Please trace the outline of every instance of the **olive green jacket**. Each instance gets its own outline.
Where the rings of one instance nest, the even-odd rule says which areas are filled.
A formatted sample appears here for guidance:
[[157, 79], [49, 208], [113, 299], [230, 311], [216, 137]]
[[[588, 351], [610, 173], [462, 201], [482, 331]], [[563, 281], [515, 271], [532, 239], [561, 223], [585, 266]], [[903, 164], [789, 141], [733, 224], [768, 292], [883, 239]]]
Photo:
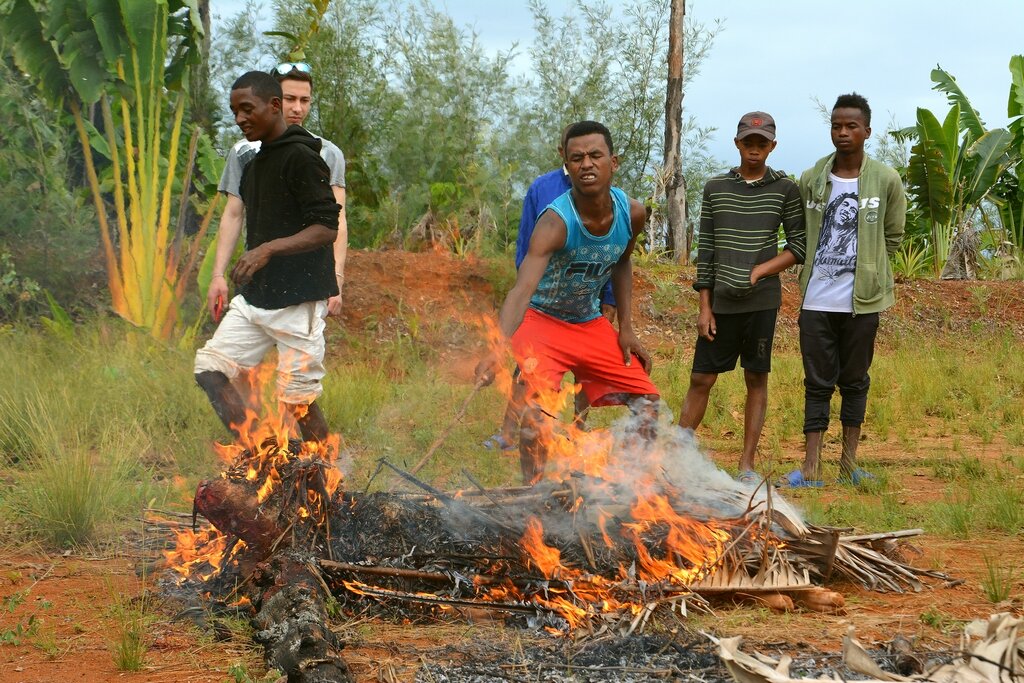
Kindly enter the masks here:
[[[858, 181], [859, 203], [857, 237], [857, 257], [854, 277], [853, 314], [871, 313], [883, 311], [894, 304], [894, 278], [889, 258], [898, 248], [904, 232], [906, 213], [906, 198], [903, 183], [898, 173], [884, 164], [865, 155]], [[807, 255], [800, 276], [801, 296], [805, 294], [812, 269], [822, 227], [823, 213], [831, 193], [830, 173], [833, 167], [835, 157], [834, 153], [817, 162], [813, 167], [802, 174], [798, 185], [804, 207]]]

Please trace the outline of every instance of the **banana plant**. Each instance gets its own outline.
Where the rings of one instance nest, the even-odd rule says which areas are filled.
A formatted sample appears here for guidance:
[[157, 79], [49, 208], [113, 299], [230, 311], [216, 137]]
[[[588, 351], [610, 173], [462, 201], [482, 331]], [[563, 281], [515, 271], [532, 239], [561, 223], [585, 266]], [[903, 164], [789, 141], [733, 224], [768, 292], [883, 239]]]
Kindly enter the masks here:
[[916, 126], [912, 130], [917, 143], [912, 147], [908, 173], [909, 191], [924, 218], [931, 226], [933, 266], [936, 277], [940, 274], [948, 256], [951, 243], [958, 232], [972, 229], [973, 218], [983, 201], [991, 200], [1001, 178], [1021, 157], [1013, 147], [1014, 135], [1005, 128], [987, 129], [979, 114], [951, 75], [938, 67], [931, 72], [934, 89], [946, 93], [951, 108], [941, 123], [930, 110], [917, 108]]
[[200, 245], [217, 205], [211, 200], [197, 236], [186, 245], [182, 237], [182, 222], [172, 227], [173, 192], [188, 194], [200, 130], [193, 127], [182, 163], [185, 106], [188, 100], [188, 67], [199, 59], [203, 27], [195, 0], [0, 0], [0, 33], [17, 67], [33, 80], [45, 101], [70, 114], [82, 149], [85, 170], [97, 213], [113, 311], [158, 338], [167, 339], [174, 333], [187, 280], [182, 276], [194, 267]]
[[1000, 221], [1006, 238], [1019, 253], [1024, 252], [1024, 55], [1014, 55], [1010, 61], [1011, 82], [1008, 103], [1008, 115], [1011, 120], [1008, 128], [1012, 136], [1011, 145], [1011, 153], [1016, 160], [1013, 168], [1004, 172], [992, 194], [992, 200], [997, 208]]

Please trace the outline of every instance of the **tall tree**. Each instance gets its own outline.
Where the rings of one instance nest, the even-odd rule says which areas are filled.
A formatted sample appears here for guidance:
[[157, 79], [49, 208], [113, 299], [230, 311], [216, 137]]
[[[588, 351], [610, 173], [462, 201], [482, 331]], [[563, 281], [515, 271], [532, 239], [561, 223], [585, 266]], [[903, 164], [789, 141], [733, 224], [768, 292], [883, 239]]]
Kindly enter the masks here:
[[686, 228], [686, 185], [681, 163], [684, 59], [684, 40], [685, 0], [671, 0], [668, 52], [668, 72], [665, 114], [664, 166], [667, 236], [674, 258], [679, 262], [688, 262], [690, 249], [689, 233]]

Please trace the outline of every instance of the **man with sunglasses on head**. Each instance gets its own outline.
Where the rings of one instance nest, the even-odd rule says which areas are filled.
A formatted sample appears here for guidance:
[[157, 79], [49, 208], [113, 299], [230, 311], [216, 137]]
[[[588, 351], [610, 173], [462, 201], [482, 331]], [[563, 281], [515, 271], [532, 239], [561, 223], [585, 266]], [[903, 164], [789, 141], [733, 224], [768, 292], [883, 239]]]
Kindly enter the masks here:
[[[220, 220], [212, 280], [208, 293], [208, 307], [215, 321], [219, 321], [228, 300], [228, 287], [224, 275], [241, 234], [243, 219], [243, 205], [239, 192], [239, 184], [244, 169], [260, 149], [260, 141], [250, 141], [243, 138], [232, 147], [228, 154], [218, 189], [227, 196], [227, 204]], [[337, 238], [333, 246], [338, 294], [328, 299], [327, 316], [339, 316], [341, 312], [345, 265], [347, 253], [347, 224], [345, 210], [346, 191], [345, 186], [345, 159], [340, 149], [328, 140], [315, 135], [321, 142], [321, 156], [330, 168], [330, 184], [335, 200], [340, 207]], [[270, 73], [280, 84], [283, 92], [282, 107], [286, 124], [302, 126], [311, 109], [312, 79], [310, 66], [303, 62], [283, 62]]]

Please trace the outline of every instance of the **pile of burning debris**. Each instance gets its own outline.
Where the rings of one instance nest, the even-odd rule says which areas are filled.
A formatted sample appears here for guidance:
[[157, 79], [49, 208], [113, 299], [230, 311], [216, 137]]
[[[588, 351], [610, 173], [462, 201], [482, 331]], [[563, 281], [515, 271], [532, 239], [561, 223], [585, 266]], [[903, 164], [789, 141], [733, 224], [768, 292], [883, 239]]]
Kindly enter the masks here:
[[822, 586], [834, 577], [889, 591], [921, 590], [921, 578], [949, 579], [942, 574], [911, 567], [900, 555], [901, 539], [921, 530], [856, 536], [802, 522], [797, 512], [766, 483], [753, 487], [737, 483], [700, 454], [690, 436], [667, 428], [654, 446], [618, 437], [610, 430], [556, 434], [547, 478], [536, 486], [486, 489], [465, 472], [468, 489], [444, 492], [382, 460], [378, 470], [411, 487], [411, 491], [363, 492], [346, 491], [334, 460], [340, 444], [290, 441], [285, 426], [254, 422], [239, 443], [221, 450], [229, 465], [220, 478], [198, 485], [192, 526], [201, 515], [210, 525], [181, 531], [176, 549], [166, 554], [178, 583], [206, 595], [210, 601], [253, 611], [269, 665], [287, 673], [290, 681], [348, 680], [338, 641], [328, 626], [328, 609], [351, 613], [373, 608], [403, 616], [472, 615], [482, 610], [504, 614], [511, 621], [557, 633], [627, 634], [642, 630], [656, 611], [710, 610], [715, 602], [752, 601], [777, 609], [842, 610], [843, 596]]

